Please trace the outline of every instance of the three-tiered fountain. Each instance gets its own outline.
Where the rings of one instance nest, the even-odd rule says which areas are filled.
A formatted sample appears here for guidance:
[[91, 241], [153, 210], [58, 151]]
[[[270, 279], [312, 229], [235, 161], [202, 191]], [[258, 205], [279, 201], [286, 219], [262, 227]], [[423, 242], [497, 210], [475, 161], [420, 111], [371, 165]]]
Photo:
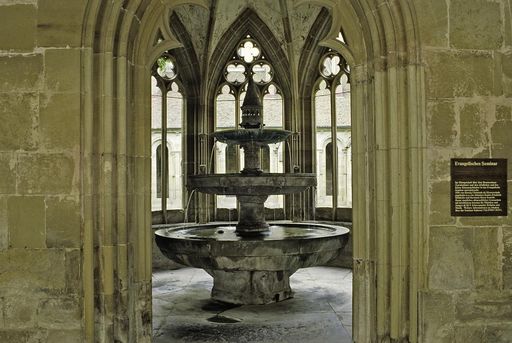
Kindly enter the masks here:
[[292, 173], [265, 173], [261, 171], [259, 154], [262, 146], [283, 141], [289, 137], [290, 131], [278, 129], [263, 129], [261, 113], [262, 107], [257, 87], [250, 78], [246, 96], [243, 103], [241, 129], [217, 131], [212, 134], [216, 140], [229, 144], [238, 144], [243, 148], [245, 165], [241, 173], [225, 174], [193, 175], [188, 178], [188, 189], [211, 194], [236, 195], [239, 205], [239, 222], [235, 225], [217, 223], [165, 228], [155, 231], [156, 242], [163, 254], [172, 260], [185, 265], [204, 269], [215, 279], [211, 295], [214, 300], [237, 304], [264, 304], [283, 300], [294, 296], [289, 283], [289, 278], [297, 269], [324, 264], [338, 255], [346, 243], [349, 230], [343, 227], [323, 224], [290, 222], [269, 224], [265, 221], [264, 204], [269, 195], [298, 193], [316, 185], [316, 174]]

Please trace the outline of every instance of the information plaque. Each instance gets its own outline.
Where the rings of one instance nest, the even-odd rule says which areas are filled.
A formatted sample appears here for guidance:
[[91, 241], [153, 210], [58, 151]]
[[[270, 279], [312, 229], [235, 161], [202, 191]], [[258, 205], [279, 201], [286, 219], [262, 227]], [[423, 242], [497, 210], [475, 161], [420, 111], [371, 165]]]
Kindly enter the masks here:
[[451, 159], [451, 216], [507, 216], [507, 159], [484, 159], [480, 158], [464, 159], [461, 158], [457, 159]]

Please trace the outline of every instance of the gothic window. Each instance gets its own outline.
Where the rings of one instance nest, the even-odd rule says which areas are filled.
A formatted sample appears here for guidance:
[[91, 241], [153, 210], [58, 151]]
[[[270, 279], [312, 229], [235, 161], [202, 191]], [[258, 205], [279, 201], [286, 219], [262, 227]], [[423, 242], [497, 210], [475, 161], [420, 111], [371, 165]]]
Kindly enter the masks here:
[[164, 53], [156, 62], [152, 70], [151, 85], [151, 119], [152, 127], [151, 131], [152, 149], [152, 207], [153, 211], [183, 209], [183, 190], [182, 151], [183, 129], [182, 120], [184, 108], [184, 97], [179, 81], [178, 69], [174, 60], [170, 54]]
[[339, 54], [329, 51], [321, 60], [319, 66], [319, 76], [314, 93], [314, 109], [315, 119], [316, 163], [318, 182], [316, 201], [316, 206], [336, 208], [341, 207], [351, 207], [351, 148], [350, 97], [349, 68], [343, 58]]
[[[215, 130], [238, 128], [241, 121], [241, 106], [245, 97], [246, 86], [249, 78], [253, 78], [260, 91], [263, 108], [263, 124], [268, 128], [284, 128], [283, 109], [284, 104], [279, 86], [274, 80], [274, 71], [272, 66], [267, 60], [258, 42], [249, 35], [240, 41], [229, 61], [225, 65], [223, 77], [219, 85], [215, 105]], [[228, 147], [224, 143], [216, 142], [215, 173], [230, 173], [239, 172], [243, 167], [244, 160], [243, 151], [237, 146]], [[261, 149], [262, 168], [268, 172], [284, 172], [282, 143], [270, 145], [268, 149]], [[217, 208], [235, 208], [237, 202], [235, 197], [217, 195]], [[266, 203], [267, 207], [279, 208], [283, 207], [283, 196], [274, 195], [269, 197]]]

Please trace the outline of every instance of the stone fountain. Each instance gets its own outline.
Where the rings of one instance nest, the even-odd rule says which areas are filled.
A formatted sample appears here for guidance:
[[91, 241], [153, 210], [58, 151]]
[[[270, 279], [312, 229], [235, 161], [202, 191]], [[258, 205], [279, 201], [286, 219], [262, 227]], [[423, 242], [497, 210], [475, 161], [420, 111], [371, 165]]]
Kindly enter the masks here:
[[264, 204], [269, 195], [298, 193], [316, 185], [316, 174], [294, 173], [263, 173], [260, 167], [259, 151], [262, 146], [286, 140], [292, 132], [285, 130], [263, 128], [261, 114], [262, 107], [257, 87], [250, 77], [247, 93], [242, 106], [242, 116], [241, 129], [217, 131], [212, 134], [215, 139], [221, 142], [240, 145], [245, 153], [245, 167], [240, 173], [232, 174], [193, 175], [189, 177], [187, 188], [209, 194], [236, 195], [239, 205], [239, 220], [236, 226], [228, 223], [216, 223], [164, 228], [155, 231], [156, 243], [163, 254], [172, 260], [185, 265], [204, 269], [215, 279], [211, 295], [214, 300], [237, 304], [265, 304], [283, 300], [294, 296], [289, 283], [289, 278], [297, 269], [324, 264], [338, 255], [348, 240], [348, 229], [338, 226], [314, 223], [303, 223], [289, 222], [269, 224], [265, 221]]

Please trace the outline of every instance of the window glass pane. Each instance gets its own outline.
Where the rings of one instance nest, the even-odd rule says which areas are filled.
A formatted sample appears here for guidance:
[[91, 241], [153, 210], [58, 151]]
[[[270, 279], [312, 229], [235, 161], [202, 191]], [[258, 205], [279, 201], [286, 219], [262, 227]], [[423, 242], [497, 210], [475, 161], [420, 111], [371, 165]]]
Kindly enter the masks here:
[[226, 68], [226, 72], [225, 77], [228, 82], [236, 85], [239, 84], [243, 83], [246, 79], [245, 73], [246, 69], [244, 65], [236, 62], [234, 62], [229, 64]]
[[[228, 85], [224, 85], [216, 100], [216, 130], [228, 129], [235, 127], [236, 100], [234, 95], [230, 93], [230, 89]], [[238, 172], [238, 165], [236, 164], [237, 146], [229, 146], [224, 143], [216, 142], [215, 153], [215, 173], [219, 174], [226, 173], [234, 173]], [[217, 204], [217, 208], [236, 208], [236, 196], [231, 196], [217, 195], [216, 198]]]
[[332, 207], [332, 193], [328, 196], [326, 187], [328, 178], [332, 178], [332, 173], [328, 177], [327, 172], [327, 146], [331, 139], [331, 110], [330, 91], [327, 87], [326, 81], [322, 80], [317, 91], [315, 92], [314, 102], [316, 133], [316, 149], [317, 195], [316, 194], [317, 207]]
[[168, 157], [168, 186], [167, 209], [179, 209], [183, 208], [182, 199], [182, 125], [183, 99], [182, 95], [179, 91], [177, 84], [173, 83], [167, 94], [167, 135]]
[[350, 116], [351, 112], [350, 105], [350, 84], [347, 83], [348, 80], [346, 75], [343, 75], [340, 80], [340, 84], [337, 85], [335, 93], [336, 103], [336, 118], [337, 126], [351, 126], [351, 120]]
[[[285, 142], [279, 142], [281, 143], [269, 144], [267, 152], [262, 152], [262, 168], [266, 167], [270, 173], [284, 173], [284, 149], [283, 149]], [[270, 208], [283, 208], [284, 204], [284, 195], [270, 195], [265, 203], [265, 207]], [[265, 168], [264, 171], [268, 171]]]
[[250, 40], [246, 40], [238, 49], [237, 52], [240, 58], [241, 56], [246, 63], [250, 63], [254, 61], [260, 54], [260, 49], [256, 46], [254, 42]]
[[274, 85], [270, 85], [268, 88], [268, 92], [265, 95], [263, 99], [263, 120], [266, 128], [283, 128], [283, 101], [281, 96]]
[[340, 63], [340, 57], [336, 55], [330, 55], [325, 58], [322, 63], [321, 68], [321, 72], [324, 77], [332, 77], [336, 75], [340, 72], [341, 68]]
[[[271, 84], [268, 88], [266, 93], [263, 98], [263, 120], [266, 128], [283, 128], [283, 101], [281, 95], [278, 93], [275, 85]], [[279, 142], [281, 143], [270, 144], [268, 148], [263, 154], [262, 150], [262, 170], [272, 173], [284, 173], [284, 151], [283, 146], [286, 142]], [[284, 204], [284, 195], [270, 195], [265, 205], [267, 208], [282, 208]], [[266, 166], [268, 170], [264, 168]]]
[[152, 199], [151, 203], [153, 211], [161, 210], [161, 169], [159, 152], [159, 148], [161, 143], [162, 103], [162, 95], [161, 91], [157, 86], [157, 81], [155, 77], [151, 77], [151, 124], [152, 128], [151, 130], [152, 134], [151, 138], [152, 146], [152, 187], [151, 191], [152, 195]]
[[235, 106], [236, 104], [234, 95], [230, 94], [230, 90], [229, 86], [225, 85], [222, 89], [222, 93], [217, 96], [216, 105], [216, 129], [235, 128]]
[[256, 83], [265, 84], [271, 81], [272, 80], [271, 67], [266, 63], [262, 62], [262, 63], [255, 64], [252, 69], [253, 73], [253, 79]]
[[351, 140], [350, 117], [350, 90], [346, 75], [343, 75], [338, 86], [336, 88], [336, 117], [338, 148], [338, 207], [352, 207], [351, 164]]

